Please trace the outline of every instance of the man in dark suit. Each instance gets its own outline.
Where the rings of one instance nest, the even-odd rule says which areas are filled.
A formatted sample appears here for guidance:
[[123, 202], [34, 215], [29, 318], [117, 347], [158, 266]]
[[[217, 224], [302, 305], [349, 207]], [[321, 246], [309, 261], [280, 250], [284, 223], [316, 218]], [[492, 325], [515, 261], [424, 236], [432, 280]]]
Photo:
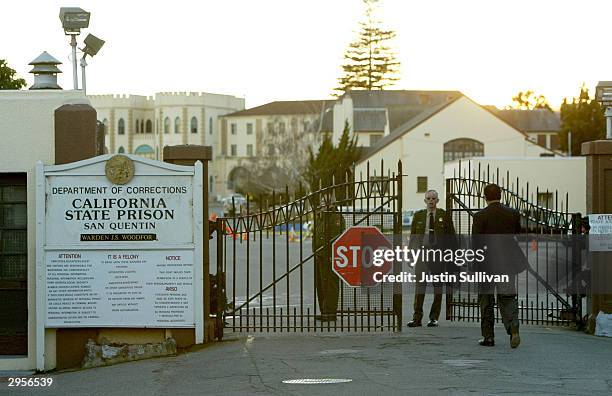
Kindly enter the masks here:
[[494, 292], [497, 291], [497, 300], [507, 334], [510, 335], [510, 346], [515, 349], [520, 343], [517, 295], [515, 286], [517, 274], [525, 270], [529, 264], [513, 236], [520, 233], [520, 215], [518, 211], [501, 204], [501, 188], [495, 184], [489, 184], [484, 189], [484, 195], [488, 206], [474, 215], [472, 231], [474, 249], [485, 249], [485, 259], [476, 269], [491, 274], [508, 275], [509, 282], [485, 283], [479, 283], [479, 299], [481, 314], [481, 330], [483, 338], [478, 343], [483, 346], [494, 346]]
[[[436, 207], [439, 201], [438, 194], [435, 190], [430, 190], [425, 193], [425, 199], [426, 209], [415, 212], [412, 222], [409, 249], [418, 249], [424, 247], [430, 249], [456, 248], [456, 244], [448, 243], [456, 240], [455, 231], [452, 221], [445, 211]], [[424, 273], [437, 274], [442, 273], [445, 267], [443, 262], [425, 262], [421, 260], [416, 263], [415, 270], [416, 280], [413, 320], [408, 323], [407, 327], [422, 327], [423, 305], [427, 283], [419, 281]], [[428, 327], [437, 327], [441, 308], [443, 283], [434, 283], [434, 300], [430, 310]]]

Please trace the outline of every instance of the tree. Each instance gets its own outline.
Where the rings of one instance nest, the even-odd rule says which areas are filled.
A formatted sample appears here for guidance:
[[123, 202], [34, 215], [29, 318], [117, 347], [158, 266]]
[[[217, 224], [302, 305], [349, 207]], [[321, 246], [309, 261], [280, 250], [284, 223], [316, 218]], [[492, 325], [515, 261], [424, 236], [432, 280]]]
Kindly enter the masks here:
[[590, 98], [588, 90], [583, 83], [579, 95], [570, 101], [566, 97], [561, 106], [561, 121], [560, 142], [562, 150], [568, 151], [568, 135], [571, 131], [572, 140], [571, 147], [571, 151], [573, 155], [579, 155], [581, 151], [581, 146], [583, 142], [601, 139], [605, 139], [605, 117], [601, 105], [595, 100]]
[[18, 90], [26, 86], [26, 82], [24, 79], [16, 77], [16, 71], [10, 67], [4, 59], [0, 59], [0, 90]]
[[345, 62], [342, 66], [343, 74], [339, 79], [339, 85], [335, 90], [338, 96], [351, 89], [364, 89], [368, 90], [383, 89], [394, 84], [398, 79], [400, 63], [388, 43], [397, 35], [393, 30], [385, 30], [381, 28], [381, 21], [377, 18], [376, 13], [379, 0], [363, 0], [365, 7], [365, 20], [360, 22], [358, 36], [349, 46], [344, 55]]
[[552, 112], [552, 109], [544, 95], [536, 95], [533, 90], [519, 91], [517, 95], [512, 98], [512, 105], [507, 107], [511, 109], [527, 110], [542, 109], [546, 109]]
[[[309, 150], [309, 159], [306, 171], [306, 175], [309, 185], [311, 191], [316, 191], [323, 188], [347, 182], [347, 175], [351, 171], [354, 164], [359, 158], [359, 150], [356, 136], [351, 136], [350, 127], [346, 120], [342, 135], [336, 147], [333, 146], [331, 135], [325, 135], [316, 155], [312, 149]], [[344, 199], [340, 195], [344, 194], [345, 189], [339, 188], [336, 194], [337, 199]]]
[[288, 127], [281, 118], [270, 121], [267, 129], [261, 138], [260, 151], [253, 156], [249, 158], [247, 166], [249, 173], [249, 181], [243, 188], [245, 193], [259, 197], [268, 197], [272, 192], [283, 193], [288, 189], [290, 194], [295, 194], [306, 181], [305, 174], [309, 158], [309, 148], [317, 146], [319, 139], [318, 128], [320, 120], [309, 120], [307, 128], [302, 130], [298, 127], [299, 119], [294, 119]]

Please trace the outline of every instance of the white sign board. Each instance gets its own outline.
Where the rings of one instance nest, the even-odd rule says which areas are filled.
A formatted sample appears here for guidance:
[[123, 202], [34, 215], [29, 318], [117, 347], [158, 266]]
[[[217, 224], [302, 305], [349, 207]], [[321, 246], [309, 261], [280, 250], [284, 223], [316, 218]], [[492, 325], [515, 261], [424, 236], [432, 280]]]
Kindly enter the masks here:
[[589, 233], [589, 251], [612, 251], [612, 214], [589, 214], [589, 224], [590, 228]]
[[203, 221], [202, 204], [202, 164], [198, 162], [195, 166], [179, 166], [151, 160], [133, 155], [126, 155], [134, 164], [134, 175], [124, 184], [114, 184], [104, 168], [113, 155], [104, 155], [95, 158], [64, 165], [51, 166], [37, 165], [37, 306], [45, 308], [37, 310], [37, 368], [44, 366], [44, 328], [77, 327], [134, 327], [195, 328], [197, 344], [203, 342], [203, 289], [202, 254]]

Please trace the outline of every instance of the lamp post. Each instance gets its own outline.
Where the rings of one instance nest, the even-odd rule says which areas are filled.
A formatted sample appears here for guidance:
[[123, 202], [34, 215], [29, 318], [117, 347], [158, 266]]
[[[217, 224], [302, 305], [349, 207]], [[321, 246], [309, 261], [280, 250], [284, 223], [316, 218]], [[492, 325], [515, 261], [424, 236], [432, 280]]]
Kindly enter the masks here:
[[73, 81], [74, 89], [77, 90], [78, 86], [77, 63], [76, 48], [77, 43], [76, 38], [80, 33], [81, 29], [87, 28], [89, 24], [90, 13], [78, 7], [61, 7], [59, 17], [62, 23], [62, 26], [66, 35], [70, 35], [71, 39], [70, 44], [72, 48], [73, 74]]
[[81, 50], [83, 51], [83, 55], [80, 62], [82, 73], [82, 89], [86, 95], [86, 65], [87, 67], [86, 56], [88, 55], [91, 57], [95, 56], [102, 47], [104, 45], [105, 41], [98, 38], [92, 34], [88, 34], [84, 41], [85, 47]]
[[612, 140], [612, 81], [599, 81], [596, 88], [596, 100], [605, 108], [606, 124], [606, 139]]

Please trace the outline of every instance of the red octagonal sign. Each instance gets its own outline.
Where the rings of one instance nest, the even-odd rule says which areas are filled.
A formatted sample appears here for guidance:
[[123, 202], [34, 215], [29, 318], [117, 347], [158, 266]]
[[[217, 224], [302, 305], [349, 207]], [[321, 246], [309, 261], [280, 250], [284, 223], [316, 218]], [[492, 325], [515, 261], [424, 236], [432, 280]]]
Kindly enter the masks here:
[[[374, 280], [374, 273], [379, 272], [386, 274], [392, 270], [392, 261], [384, 261], [379, 265], [374, 265], [374, 251], [381, 249], [385, 250], [392, 249], [392, 245], [379, 230], [378, 228], [371, 226], [355, 226], [349, 228], [335, 240], [332, 246], [333, 253], [332, 266], [333, 270], [347, 285], [355, 287], [360, 286], [374, 286], [378, 283]], [[381, 276], [376, 276], [379, 281]]]

